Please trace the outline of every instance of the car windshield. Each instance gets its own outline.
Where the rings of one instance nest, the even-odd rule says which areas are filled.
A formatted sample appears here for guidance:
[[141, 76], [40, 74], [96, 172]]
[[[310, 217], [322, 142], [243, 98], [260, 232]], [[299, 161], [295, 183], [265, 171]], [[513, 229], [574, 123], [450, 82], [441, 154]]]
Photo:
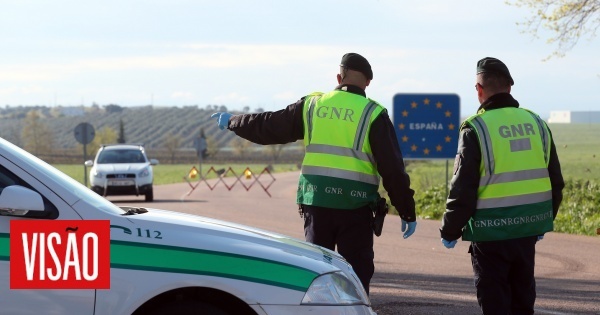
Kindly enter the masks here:
[[0, 139], [0, 145], [15, 156], [20, 162], [28, 167], [35, 169], [37, 172], [42, 173], [53, 181], [53, 183], [44, 183], [47, 185], [59, 185], [70, 191], [80, 199], [84, 200], [99, 209], [104, 211], [122, 214], [124, 211], [103, 197], [94, 192], [82, 184], [33, 155], [26, 151], [1, 138]]
[[111, 150], [103, 149], [99, 154], [97, 161], [98, 164], [107, 164], [130, 163], [146, 163], [147, 161], [144, 155], [141, 150], [137, 149], [109, 149]]

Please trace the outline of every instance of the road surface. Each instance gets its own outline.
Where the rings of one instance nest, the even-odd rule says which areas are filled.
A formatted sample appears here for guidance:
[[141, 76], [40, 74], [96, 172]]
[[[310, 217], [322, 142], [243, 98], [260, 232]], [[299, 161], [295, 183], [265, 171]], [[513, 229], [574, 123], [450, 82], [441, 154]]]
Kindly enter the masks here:
[[[470, 258], [467, 242], [459, 242], [453, 250], [442, 247], [438, 230], [441, 222], [432, 220], [419, 220], [415, 234], [405, 241], [401, 236], [399, 216], [387, 216], [382, 236], [375, 239], [375, 273], [371, 283], [371, 299], [373, 308], [379, 315], [402, 314], [481, 314], [476, 301]], [[143, 202], [143, 196], [107, 197], [116, 204], [172, 210], [226, 220], [257, 227], [304, 239], [302, 219], [298, 215], [295, 199], [298, 172], [274, 174], [276, 179], [269, 189], [270, 198], [258, 183], [254, 183], [248, 191], [240, 184], [251, 185], [253, 180], [241, 179], [241, 183], [234, 178], [223, 178], [226, 184], [234, 187], [229, 191], [223, 183], [209, 182], [218, 185], [212, 191], [203, 182], [188, 196], [191, 188], [187, 183], [155, 186], [154, 191], [155, 202]], [[600, 236], [581, 236], [553, 233], [549, 233], [537, 244], [536, 269], [537, 289], [536, 314], [562, 315], [567, 314], [600, 314]], [[266, 187], [271, 181], [269, 176], [261, 176], [260, 181]]]

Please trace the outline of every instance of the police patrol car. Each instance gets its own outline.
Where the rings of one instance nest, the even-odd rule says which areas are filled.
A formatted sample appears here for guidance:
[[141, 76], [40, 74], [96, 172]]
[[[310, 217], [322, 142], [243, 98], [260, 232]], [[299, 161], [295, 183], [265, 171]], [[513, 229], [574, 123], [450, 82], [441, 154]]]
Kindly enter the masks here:
[[[335, 252], [279, 234], [208, 218], [155, 209], [120, 208], [54, 168], [23, 150], [0, 138], [0, 314], [248, 314], [375, 314], [370, 307], [370, 301], [349, 264]], [[40, 220], [110, 220], [110, 289], [10, 289], [11, 260], [10, 240], [16, 236], [10, 234], [11, 221], [36, 222]]]

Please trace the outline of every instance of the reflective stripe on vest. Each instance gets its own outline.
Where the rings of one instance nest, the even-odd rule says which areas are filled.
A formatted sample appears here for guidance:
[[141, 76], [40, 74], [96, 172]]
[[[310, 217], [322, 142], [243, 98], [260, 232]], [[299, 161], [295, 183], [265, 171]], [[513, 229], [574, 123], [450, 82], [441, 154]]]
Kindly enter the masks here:
[[308, 135], [306, 140], [307, 140], [309, 144], [312, 137], [312, 123], [313, 109], [316, 102], [320, 97], [320, 95], [316, 95], [318, 96], [314, 96], [310, 99], [310, 103], [309, 108], [307, 112], [307, 135]]
[[463, 125], [469, 125], [476, 131], [481, 149], [480, 179], [476, 212], [465, 228], [462, 238], [473, 241], [483, 241], [498, 240], [542, 234], [552, 229], [552, 193], [548, 170], [550, 143], [550, 135], [546, 126], [537, 115], [527, 110], [516, 108], [502, 108], [486, 112], [482, 112], [467, 119]]
[[361, 151], [365, 140], [367, 127], [370, 122], [371, 116], [376, 108], [377, 110], [377, 105], [374, 101], [370, 101], [363, 112], [359, 121], [359, 127], [356, 133], [354, 147], [353, 145], [354, 150]]
[[379, 178], [375, 176], [370, 175], [358, 172], [344, 170], [325, 167], [313, 166], [302, 166], [302, 174], [311, 175], [317, 175], [344, 179], [356, 181], [365, 183], [373, 185], [379, 185]]
[[370, 154], [352, 149], [343, 147], [329, 145], [319, 144], [311, 144], [306, 147], [306, 152], [315, 153], [324, 153], [342, 156], [351, 157], [374, 164], [375, 164], [374, 157]]
[[303, 162], [298, 191], [298, 203], [326, 207], [345, 209], [352, 209], [360, 207], [372, 202], [377, 195], [380, 180], [368, 138], [371, 122], [385, 109], [377, 103], [361, 96], [343, 91], [334, 91], [326, 94], [313, 94], [305, 100], [304, 109], [305, 134], [304, 141], [306, 153]]

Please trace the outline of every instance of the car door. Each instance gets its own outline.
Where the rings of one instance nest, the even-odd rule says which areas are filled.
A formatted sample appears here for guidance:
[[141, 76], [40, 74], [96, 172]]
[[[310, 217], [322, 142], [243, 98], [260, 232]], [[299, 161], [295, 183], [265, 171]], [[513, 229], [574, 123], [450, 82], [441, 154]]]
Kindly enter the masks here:
[[9, 247], [10, 229], [10, 221], [15, 220], [30, 221], [44, 219], [73, 220], [81, 220], [80, 216], [62, 199], [54, 193], [51, 189], [35, 178], [37, 170], [27, 168], [28, 164], [17, 161], [12, 162], [0, 155], [0, 193], [6, 186], [15, 185], [23, 186], [37, 192], [43, 197], [44, 207], [51, 215], [40, 218], [29, 216], [18, 216], [0, 215], [0, 313], [17, 315], [28, 314], [94, 314], [94, 308], [95, 290], [89, 289], [78, 290], [56, 289], [32, 290], [28, 289], [10, 289], [10, 251]]

